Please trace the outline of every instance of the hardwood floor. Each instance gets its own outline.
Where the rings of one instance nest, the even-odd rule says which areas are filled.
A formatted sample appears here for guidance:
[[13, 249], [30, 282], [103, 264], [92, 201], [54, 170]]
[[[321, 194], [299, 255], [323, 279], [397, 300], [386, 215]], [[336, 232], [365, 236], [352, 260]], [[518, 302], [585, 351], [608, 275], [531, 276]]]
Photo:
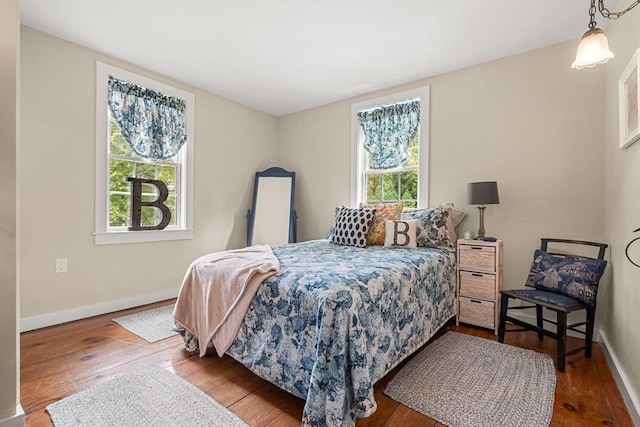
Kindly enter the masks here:
[[[21, 403], [25, 412], [27, 426], [52, 426], [45, 406], [67, 396], [141, 367], [153, 364], [167, 368], [200, 388], [218, 402], [230, 409], [249, 425], [276, 427], [299, 426], [304, 402], [263, 380], [229, 357], [220, 358], [214, 357], [201, 358], [185, 351], [180, 337], [176, 336], [150, 344], [111, 321], [114, 313], [21, 334]], [[595, 344], [592, 359], [585, 359], [582, 354], [569, 356], [565, 373], [558, 373], [552, 426], [634, 426], [600, 346]], [[358, 420], [357, 427], [371, 426], [441, 426], [443, 425], [396, 402], [381, 393], [403, 363], [374, 386], [378, 409], [371, 417]], [[540, 342], [534, 333], [508, 333], [506, 342], [555, 356], [555, 341], [545, 338]], [[492, 331], [466, 326], [457, 327], [451, 321], [437, 336], [450, 330], [495, 340]], [[119, 316], [171, 303], [168, 301], [119, 312]]]

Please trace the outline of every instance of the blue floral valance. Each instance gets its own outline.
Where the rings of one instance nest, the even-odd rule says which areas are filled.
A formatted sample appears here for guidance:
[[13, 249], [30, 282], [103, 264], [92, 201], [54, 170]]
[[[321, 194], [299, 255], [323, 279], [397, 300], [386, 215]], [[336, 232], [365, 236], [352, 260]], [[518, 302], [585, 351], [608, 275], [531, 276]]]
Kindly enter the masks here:
[[417, 135], [420, 118], [420, 100], [414, 100], [395, 104], [382, 106], [358, 112], [357, 116], [365, 137], [364, 146], [370, 156], [370, 167], [374, 169], [387, 169], [401, 166], [407, 158], [408, 144]]
[[147, 159], [160, 160], [168, 159], [176, 155], [187, 139], [185, 121], [186, 123], [186, 108], [185, 101], [109, 76], [108, 85], [108, 103], [113, 117], [134, 153]]

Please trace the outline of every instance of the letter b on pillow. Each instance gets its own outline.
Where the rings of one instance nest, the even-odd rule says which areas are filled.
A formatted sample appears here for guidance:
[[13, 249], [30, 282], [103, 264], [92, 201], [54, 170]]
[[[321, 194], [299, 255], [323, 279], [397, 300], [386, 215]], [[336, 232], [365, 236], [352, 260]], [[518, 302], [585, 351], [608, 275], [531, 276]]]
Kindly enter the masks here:
[[416, 226], [417, 220], [385, 220], [385, 241], [384, 246], [394, 248], [417, 248], [416, 235]]

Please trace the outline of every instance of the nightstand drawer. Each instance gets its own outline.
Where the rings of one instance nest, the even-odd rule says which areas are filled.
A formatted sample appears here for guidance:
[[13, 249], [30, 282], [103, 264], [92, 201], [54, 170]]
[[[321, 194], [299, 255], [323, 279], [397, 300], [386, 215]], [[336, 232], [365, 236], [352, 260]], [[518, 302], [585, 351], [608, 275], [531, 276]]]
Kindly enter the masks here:
[[460, 271], [460, 296], [464, 296], [491, 301], [495, 301], [496, 295], [496, 275], [485, 273], [479, 273], [464, 271]]
[[481, 271], [494, 272], [496, 269], [496, 248], [492, 246], [470, 245], [460, 245], [459, 250], [459, 263], [460, 269], [467, 269], [477, 271]]
[[459, 300], [459, 320], [462, 322], [469, 323], [489, 328], [495, 328], [495, 313], [494, 309], [495, 305], [493, 302], [484, 301], [476, 299], [473, 299], [461, 296]]

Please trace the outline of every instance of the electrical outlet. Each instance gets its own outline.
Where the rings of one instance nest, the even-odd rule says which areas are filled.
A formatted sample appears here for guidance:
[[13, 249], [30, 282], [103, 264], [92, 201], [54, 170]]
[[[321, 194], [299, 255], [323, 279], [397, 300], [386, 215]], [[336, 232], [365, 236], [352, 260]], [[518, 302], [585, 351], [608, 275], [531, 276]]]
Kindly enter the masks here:
[[60, 258], [56, 259], [56, 273], [66, 273], [67, 271], [67, 258]]

